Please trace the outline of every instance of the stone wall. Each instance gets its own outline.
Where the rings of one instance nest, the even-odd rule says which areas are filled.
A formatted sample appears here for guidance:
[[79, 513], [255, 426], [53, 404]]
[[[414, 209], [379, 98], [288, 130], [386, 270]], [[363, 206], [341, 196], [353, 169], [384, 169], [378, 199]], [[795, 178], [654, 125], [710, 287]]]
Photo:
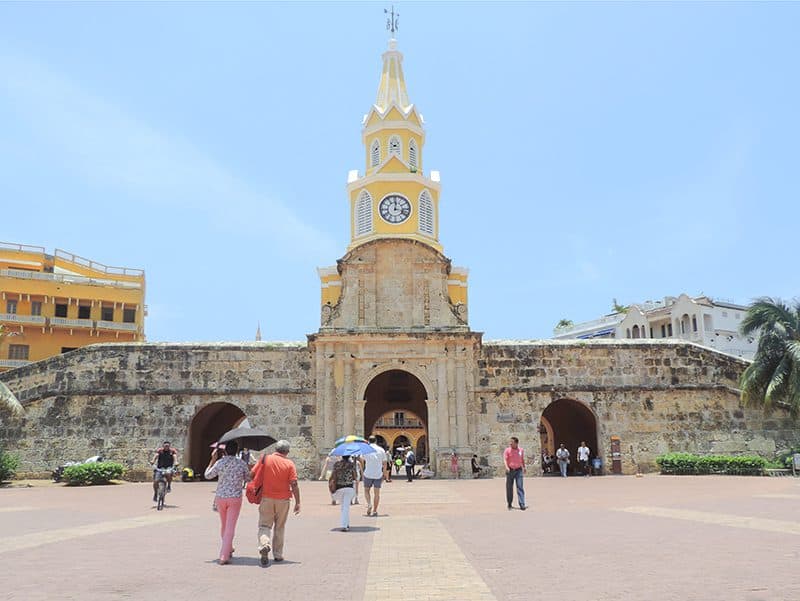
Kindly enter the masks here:
[[623, 473], [656, 470], [655, 458], [664, 452], [683, 451], [703, 454], [751, 452], [769, 456], [798, 442], [797, 429], [783, 409], [776, 409], [769, 413], [741, 406], [736, 382], [747, 362], [697, 345], [669, 340], [609, 341], [553, 341], [484, 343], [474, 404], [469, 410], [477, 427], [478, 453], [488, 457], [499, 474], [502, 466], [501, 454], [510, 436], [516, 435], [538, 466], [540, 417], [549, 404], [560, 399], [573, 399], [587, 406], [596, 418], [600, 456], [608, 468], [611, 459], [610, 436], [620, 436]]
[[317, 470], [316, 450], [311, 448], [314, 413], [314, 384], [308, 349], [303, 345], [284, 346], [254, 343], [250, 344], [117, 344], [91, 346], [0, 375], [26, 408], [24, 416], [16, 419], [4, 413], [0, 427], [0, 446], [21, 454], [21, 472], [45, 473], [66, 460], [78, 460], [97, 454], [122, 463], [131, 469], [145, 469], [153, 450], [168, 438], [183, 455], [191, 422], [201, 408], [216, 402], [230, 403], [242, 410], [253, 426], [263, 427], [275, 437], [289, 439], [293, 446], [292, 455], [301, 473], [308, 476]]

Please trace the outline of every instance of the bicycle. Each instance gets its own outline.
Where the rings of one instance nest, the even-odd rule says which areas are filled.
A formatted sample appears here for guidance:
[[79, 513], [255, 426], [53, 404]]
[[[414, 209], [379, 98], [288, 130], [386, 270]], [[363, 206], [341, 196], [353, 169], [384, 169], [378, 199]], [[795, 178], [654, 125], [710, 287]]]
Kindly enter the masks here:
[[156, 496], [156, 507], [159, 511], [163, 509], [165, 497], [167, 493], [167, 476], [173, 474], [175, 470], [175, 466], [171, 467], [163, 468], [154, 467], [154, 479], [157, 483]]

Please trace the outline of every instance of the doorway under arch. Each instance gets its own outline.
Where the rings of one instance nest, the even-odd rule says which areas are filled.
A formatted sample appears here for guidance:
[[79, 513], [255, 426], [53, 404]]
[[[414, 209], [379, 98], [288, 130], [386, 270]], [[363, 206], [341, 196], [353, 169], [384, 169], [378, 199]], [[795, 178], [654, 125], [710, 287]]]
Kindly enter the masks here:
[[576, 469], [577, 463], [576, 454], [581, 442], [585, 441], [591, 452], [592, 458], [598, 455], [597, 434], [597, 420], [591, 409], [582, 403], [572, 399], [565, 398], [556, 400], [548, 405], [542, 414], [539, 430], [542, 442], [542, 451], [552, 455], [562, 442], [570, 453], [571, 463], [569, 468]]
[[210, 445], [218, 440], [225, 432], [238, 426], [246, 419], [244, 412], [235, 405], [225, 402], [214, 402], [200, 409], [192, 420], [189, 427], [184, 464], [192, 468], [196, 473], [200, 472], [201, 474], [208, 462], [210, 453]]
[[419, 450], [419, 441], [424, 440], [425, 455], [416, 454], [420, 458], [427, 456], [428, 422], [427, 393], [424, 384], [413, 374], [404, 370], [392, 369], [381, 373], [371, 380], [365, 389], [364, 428], [365, 435], [382, 435], [390, 445], [390, 452], [400, 445], [396, 443], [398, 435], [404, 435], [407, 442], [402, 446], [415, 445], [415, 452]]

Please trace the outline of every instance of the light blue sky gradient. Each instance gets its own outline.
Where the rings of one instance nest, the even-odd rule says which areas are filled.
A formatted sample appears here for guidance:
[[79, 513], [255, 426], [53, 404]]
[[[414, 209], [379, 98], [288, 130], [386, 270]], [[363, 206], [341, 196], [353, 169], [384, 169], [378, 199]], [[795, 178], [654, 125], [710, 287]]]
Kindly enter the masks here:
[[[558, 319], [587, 320], [610, 311], [612, 297], [624, 304], [681, 293], [706, 294], [745, 303], [762, 294], [791, 298], [800, 294], [796, 242], [800, 210], [800, 86], [798, 82], [800, 3], [400, 3], [400, 42], [409, 94], [427, 120], [424, 168], [442, 171], [440, 240], [455, 265], [470, 268], [470, 325], [488, 339], [549, 337]], [[62, 249], [111, 265], [144, 268], [147, 275], [147, 337], [153, 341], [252, 340], [259, 320], [265, 340], [301, 340], [319, 327], [319, 284], [316, 267], [334, 265], [349, 243], [346, 171], [364, 168], [359, 124], [375, 97], [387, 36], [379, 3], [0, 3], [0, 239]]]

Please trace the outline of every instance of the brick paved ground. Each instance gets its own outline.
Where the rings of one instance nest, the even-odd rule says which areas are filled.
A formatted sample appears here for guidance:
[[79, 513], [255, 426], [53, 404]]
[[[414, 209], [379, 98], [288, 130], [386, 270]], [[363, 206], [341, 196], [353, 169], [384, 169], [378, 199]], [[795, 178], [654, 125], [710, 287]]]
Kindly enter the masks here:
[[240, 518], [233, 564], [216, 566], [218, 520], [210, 509], [213, 483], [176, 483], [165, 512], [154, 511], [149, 484], [134, 484], [89, 488], [53, 486], [0, 489], [0, 599], [67, 599], [96, 600], [151, 599], [172, 601], [238, 598], [296, 600], [525, 600], [594, 601], [607, 600], [800, 601], [800, 478], [670, 477], [651, 475], [644, 477], [526, 478], [530, 511], [506, 510], [503, 480], [394, 482], [385, 485], [380, 517], [365, 518], [363, 505], [354, 508], [351, 533], [337, 532], [338, 508], [331, 507], [324, 482], [302, 482], [303, 513], [289, 519], [285, 563], [260, 569], [255, 551], [256, 509], [246, 505]]

